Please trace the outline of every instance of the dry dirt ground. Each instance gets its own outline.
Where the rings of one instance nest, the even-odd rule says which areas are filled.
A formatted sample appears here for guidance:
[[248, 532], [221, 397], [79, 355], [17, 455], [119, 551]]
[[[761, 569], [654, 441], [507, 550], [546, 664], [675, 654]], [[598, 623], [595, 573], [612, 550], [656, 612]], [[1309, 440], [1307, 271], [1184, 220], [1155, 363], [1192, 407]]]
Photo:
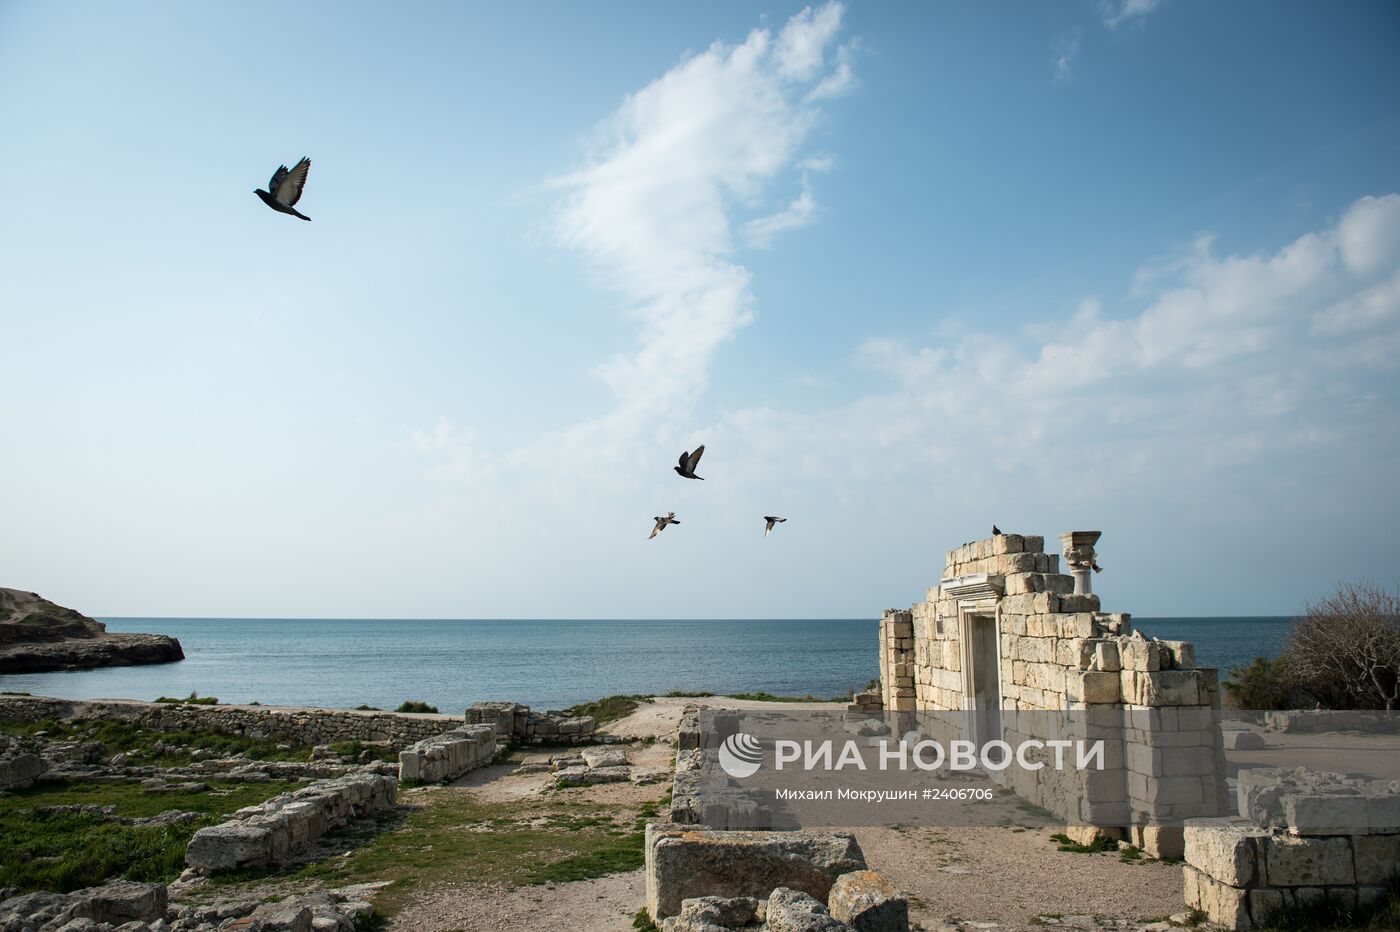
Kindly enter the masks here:
[[[911, 920], [922, 929], [1023, 929], [1119, 927], [1133, 928], [1183, 912], [1181, 866], [1148, 860], [1123, 860], [1118, 852], [1079, 854], [1061, 851], [1050, 837], [1057, 829], [1037, 813], [1008, 801], [999, 820], [1012, 823], [970, 828], [853, 828], [871, 866], [911, 897]], [[389, 928], [403, 932], [518, 932], [628, 932], [646, 894], [641, 870], [575, 882], [525, 886], [476, 882], [469, 875], [419, 891], [395, 916]], [[620, 737], [658, 739], [655, 744], [630, 747], [636, 764], [669, 763], [672, 739], [683, 707], [689, 704], [758, 709], [770, 704], [717, 698], [713, 699], [656, 699], [606, 730]], [[514, 764], [478, 770], [457, 783], [484, 802], [519, 800], [540, 794], [548, 781], [543, 774], [513, 774]], [[614, 784], [563, 791], [584, 802], [632, 803], [661, 798], [667, 787]], [[803, 704], [815, 708], [840, 708], [833, 704]]]

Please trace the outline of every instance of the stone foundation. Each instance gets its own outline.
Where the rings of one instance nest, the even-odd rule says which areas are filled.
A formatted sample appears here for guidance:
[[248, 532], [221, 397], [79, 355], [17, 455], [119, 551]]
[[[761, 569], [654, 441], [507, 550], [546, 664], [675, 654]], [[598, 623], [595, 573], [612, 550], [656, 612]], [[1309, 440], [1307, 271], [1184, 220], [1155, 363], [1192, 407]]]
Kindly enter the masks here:
[[371, 773], [360, 773], [318, 783], [237, 811], [233, 820], [196, 831], [186, 849], [185, 863], [204, 874], [244, 867], [261, 867], [286, 861], [327, 832], [343, 826], [351, 820], [394, 808], [398, 783], [393, 778]]
[[446, 715], [408, 714], [376, 711], [250, 706], [189, 705], [118, 700], [73, 700], [25, 696], [0, 696], [0, 721], [31, 722], [47, 719], [111, 720], [128, 722], [157, 731], [200, 730], [306, 746], [347, 741], [386, 741], [398, 748], [463, 726], [462, 719]]
[[437, 782], [454, 779], [471, 770], [490, 762], [496, 756], [497, 748], [494, 728], [488, 725], [467, 726], [420, 741], [399, 753], [399, 781]]
[[1350, 780], [1336, 774], [1262, 769], [1241, 771], [1238, 786], [1240, 817], [1189, 820], [1185, 827], [1184, 887], [1187, 906], [1202, 910], [1214, 922], [1231, 929], [1249, 929], [1266, 923], [1275, 911], [1331, 896], [1348, 908], [1364, 907], [1383, 900], [1400, 866], [1400, 781], [1387, 783]]

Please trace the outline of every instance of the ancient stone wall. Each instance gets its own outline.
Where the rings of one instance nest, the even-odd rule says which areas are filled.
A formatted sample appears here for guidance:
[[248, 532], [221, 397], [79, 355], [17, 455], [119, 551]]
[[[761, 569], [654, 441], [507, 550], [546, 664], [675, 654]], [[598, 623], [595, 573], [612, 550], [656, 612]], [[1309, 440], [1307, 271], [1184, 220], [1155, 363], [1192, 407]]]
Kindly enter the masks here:
[[326, 833], [342, 826], [357, 818], [392, 809], [396, 803], [397, 780], [372, 772], [361, 772], [332, 780], [322, 781], [238, 811], [230, 821], [197, 830], [188, 844], [185, 859], [189, 866], [205, 873], [248, 867], [259, 867], [286, 861]]
[[1400, 868], [1400, 782], [1369, 782], [1346, 779], [1339, 774], [1261, 769], [1240, 771], [1237, 791], [1240, 817], [1191, 820], [1185, 826], [1184, 890], [1187, 905], [1204, 911], [1212, 921], [1231, 929], [1247, 929], [1268, 924], [1277, 912], [1328, 897], [1350, 911], [1384, 901]]
[[[909, 610], [886, 610], [879, 626], [883, 701], [886, 712], [966, 711], [965, 718], [941, 716], [938, 720], [959, 733], [931, 735], [940, 740], [995, 736], [1014, 746], [1026, 739], [1084, 738], [1105, 740], [1105, 767], [1097, 771], [1009, 768], [1004, 774], [1018, 794], [1074, 823], [1116, 829], [1155, 855], [1180, 857], [1182, 818], [1220, 814], [1226, 805], [1222, 743], [1213, 711], [1221, 707], [1217, 670], [1196, 668], [1191, 643], [1149, 640], [1132, 630], [1129, 614], [1102, 612], [1098, 595], [1076, 592], [1075, 578], [1059, 571], [1060, 556], [1045, 553], [1043, 536], [1004, 534], [949, 550], [940, 582]], [[1079, 532], [1065, 545], [1077, 572], [1088, 577], [1097, 532]], [[1164, 834], [1155, 827], [1164, 822], [1176, 823]]]
[[25, 696], [0, 696], [0, 721], [32, 722], [47, 719], [97, 719], [125, 721], [158, 731], [201, 730], [308, 746], [345, 741], [387, 741], [398, 748], [463, 726], [463, 719], [453, 716], [346, 710], [248, 706], [215, 706], [111, 700], [72, 700]]
[[436, 782], [453, 779], [492, 760], [497, 751], [494, 727], [487, 725], [468, 725], [418, 742], [399, 752], [399, 779], [426, 782]]
[[466, 723], [492, 725], [499, 740], [536, 744], [572, 744], [594, 741], [597, 724], [591, 716], [576, 716], [560, 711], [532, 712], [529, 707], [517, 703], [492, 701], [475, 703], [465, 711]]

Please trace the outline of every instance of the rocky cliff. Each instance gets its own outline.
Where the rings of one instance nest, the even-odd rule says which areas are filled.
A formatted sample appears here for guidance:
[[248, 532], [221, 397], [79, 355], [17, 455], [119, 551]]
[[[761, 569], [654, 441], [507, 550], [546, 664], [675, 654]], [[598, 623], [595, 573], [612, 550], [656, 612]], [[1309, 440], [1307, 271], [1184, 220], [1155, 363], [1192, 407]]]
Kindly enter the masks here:
[[107, 633], [104, 624], [42, 598], [35, 593], [0, 587], [0, 674], [159, 663], [181, 660], [184, 655], [178, 640], [168, 636], [126, 633]]

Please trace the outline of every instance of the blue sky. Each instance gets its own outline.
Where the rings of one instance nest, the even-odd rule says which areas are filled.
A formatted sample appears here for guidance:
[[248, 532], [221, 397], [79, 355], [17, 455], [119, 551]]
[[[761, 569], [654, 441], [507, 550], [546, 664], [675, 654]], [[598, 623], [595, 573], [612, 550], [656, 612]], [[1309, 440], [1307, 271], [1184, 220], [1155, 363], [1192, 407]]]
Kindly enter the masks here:
[[[1400, 452], [1400, 9], [1391, 3], [1074, 2], [1034, 4], [301, 4], [109, 4], [0, 1], [0, 170], [9, 181], [0, 217], [0, 581], [96, 614], [409, 617], [873, 617], [937, 582], [945, 549], [1000, 527], [1033, 534], [1099, 528], [1104, 607], [1143, 615], [1288, 614], [1344, 578], [1394, 584]], [[303, 153], [314, 159], [300, 222], [267, 210], [251, 191]], [[702, 441], [704, 483], [683, 483], [669, 467]], [[648, 542], [651, 516], [675, 510], [683, 524]], [[791, 518], [764, 541], [762, 514]]]

